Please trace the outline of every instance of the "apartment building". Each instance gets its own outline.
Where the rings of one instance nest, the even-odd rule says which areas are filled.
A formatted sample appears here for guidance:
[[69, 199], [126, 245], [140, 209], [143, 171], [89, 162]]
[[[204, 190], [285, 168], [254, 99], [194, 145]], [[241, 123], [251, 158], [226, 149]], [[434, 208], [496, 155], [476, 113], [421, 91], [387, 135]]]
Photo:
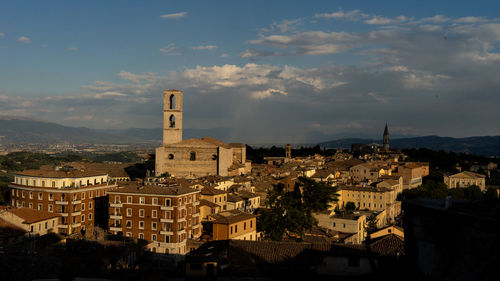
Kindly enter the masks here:
[[423, 181], [423, 177], [429, 175], [429, 164], [424, 162], [399, 162], [393, 170], [393, 175], [397, 175], [403, 177], [403, 189], [409, 189], [414, 188], [422, 185]]
[[229, 210], [231, 211], [226, 211], [213, 215], [209, 215], [209, 231], [212, 235], [212, 240], [225, 240], [229, 239], [242, 240], [257, 240], [256, 227], [256, 215], [245, 213], [238, 210]]
[[26, 235], [39, 235], [41, 236], [52, 232], [56, 232], [58, 228], [59, 220], [59, 214], [27, 208], [12, 208], [8, 208], [0, 209], [0, 218], [17, 227], [26, 231]]
[[200, 191], [198, 190], [178, 185], [168, 185], [164, 186], [154, 185], [142, 185], [132, 184], [118, 190], [110, 191], [109, 218], [110, 231], [116, 234], [121, 233], [126, 236], [149, 241], [148, 248], [153, 252], [172, 254], [186, 254], [188, 250], [186, 246], [187, 239], [199, 237], [201, 233], [200, 226]]
[[9, 186], [11, 190], [11, 206], [16, 207], [22, 207], [59, 214], [60, 216], [57, 232], [61, 234], [67, 235], [78, 232], [89, 227], [100, 226], [107, 229], [107, 212], [108, 202], [107, 192], [117, 188], [117, 185], [108, 183], [108, 175], [102, 172], [86, 170], [77, 170], [70, 167], [57, 167], [53, 169], [27, 170], [14, 174], [14, 181]]
[[349, 202], [353, 202], [357, 209], [363, 210], [376, 211], [385, 210], [388, 221], [393, 221], [395, 217], [401, 213], [401, 202], [396, 200], [397, 196], [397, 190], [391, 188], [367, 186], [356, 186], [344, 185], [339, 187], [338, 195], [338, 200], [337, 204], [342, 208]]

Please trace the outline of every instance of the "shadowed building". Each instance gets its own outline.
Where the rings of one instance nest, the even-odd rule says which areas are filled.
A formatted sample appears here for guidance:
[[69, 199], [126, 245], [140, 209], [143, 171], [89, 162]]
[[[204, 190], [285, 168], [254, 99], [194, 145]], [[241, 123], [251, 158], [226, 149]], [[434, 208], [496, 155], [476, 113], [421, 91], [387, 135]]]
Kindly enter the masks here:
[[384, 151], [388, 151], [390, 150], [389, 139], [389, 134], [388, 127], [387, 123], [386, 123], [383, 136], [383, 149]]

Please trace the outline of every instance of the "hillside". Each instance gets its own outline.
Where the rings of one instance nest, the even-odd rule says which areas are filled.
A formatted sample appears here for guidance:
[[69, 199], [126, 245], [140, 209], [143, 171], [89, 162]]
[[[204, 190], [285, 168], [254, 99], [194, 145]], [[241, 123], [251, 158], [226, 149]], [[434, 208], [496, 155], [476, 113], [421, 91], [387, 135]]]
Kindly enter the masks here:
[[[437, 151], [441, 150], [446, 151], [451, 151], [459, 153], [463, 152], [465, 153], [482, 155], [487, 156], [500, 156], [500, 136], [478, 136], [474, 137], [458, 138], [434, 136], [424, 136], [420, 137], [403, 138], [395, 139], [391, 139], [390, 143], [392, 148], [400, 149], [415, 148], [426, 148]], [[367, 144], [375, 142], [380, 144], [382, 140], [364, 139], [339, 139], [330, 141], [319, 143], [320, 146], [330, 148], [350, 148], [352, 143], [360, 143]]]

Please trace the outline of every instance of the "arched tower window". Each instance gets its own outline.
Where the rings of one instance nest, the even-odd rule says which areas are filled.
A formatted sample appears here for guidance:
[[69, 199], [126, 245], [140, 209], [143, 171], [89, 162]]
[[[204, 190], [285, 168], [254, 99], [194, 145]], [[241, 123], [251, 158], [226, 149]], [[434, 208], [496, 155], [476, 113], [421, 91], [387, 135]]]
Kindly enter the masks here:
[[173, 93], [170, 97], [170, 109], [175, 109], [175, 96]]
[[173, 115], [171, 115], [169, 119], [170, 123], [170, 128], [175, 128], [175, 116]]
[[191, 161], [195, 161], [196, 159], [196, 152], [192, 151], [190, 153], [190, 159]]

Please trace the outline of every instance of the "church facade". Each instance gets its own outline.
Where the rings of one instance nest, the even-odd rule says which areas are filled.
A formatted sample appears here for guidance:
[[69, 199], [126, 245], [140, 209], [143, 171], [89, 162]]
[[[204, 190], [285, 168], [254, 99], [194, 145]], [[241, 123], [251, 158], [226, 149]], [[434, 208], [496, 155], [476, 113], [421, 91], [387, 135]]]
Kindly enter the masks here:
[[155, 173], [158, 176], [167, 173], [175, 177], [192, 178], [200, 177], [209, 175], [230, 176], [245, 174], [251, 171], [251, 163], [246, 160], [246, 145], [239, 143], [235, 143], [227, 144], [221, 141], [209, 137], [198, 139], [194, 138], [183, 140], [182, 135], [183, 92], [176, 90], [168, 90], [164, 92], [164, 114], [163, 137], [163, 146], [156, 148]]

